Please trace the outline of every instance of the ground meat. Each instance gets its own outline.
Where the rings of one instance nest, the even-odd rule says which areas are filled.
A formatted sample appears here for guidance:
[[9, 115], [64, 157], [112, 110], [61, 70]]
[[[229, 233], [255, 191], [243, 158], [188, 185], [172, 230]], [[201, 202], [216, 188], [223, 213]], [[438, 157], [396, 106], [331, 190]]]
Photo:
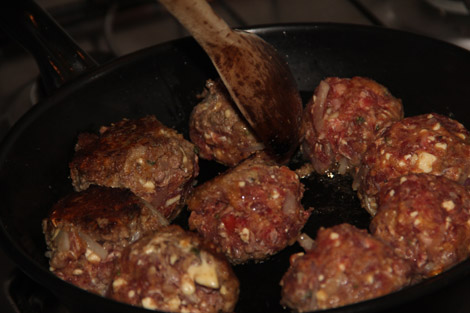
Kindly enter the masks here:
[[249, 260], [262, 260], [278, 252], [295, 241], [309, 216], [311, 211], [305, 211], [300, 201], [303, 195], [303, 187], [296, 173], [284, 166], [278, 166], [264, 158], [257, 156], [244, 161], [237, 166], [196, 188], [195, 192], [188, 202], [188, 208], [192, 211], [189, 220], [190, 227], [197, 230], [202, 236], [216, 244], [233, 264], [243, 263]]
[[383, 86], [370, 79], [361, 77], [345, 78], [330, 77], [322, 81], [315, 91], [314, 96], [307, 105], [303, 114], [302, 131], [304, 138], [302, 145], [302, 150], [305, 155], [312, 163], [316, 172], [322, 174], [327, 171], [339, 172], [341, 174], [348, 172], [354, 172], [359, 165], [368, 146], [385, 127], [403, 118], [403, 109], [401, 101], [392, 96], [388, 90]]
[[265, 149], [263, 143], [257, 139], [248, 123], [243, 119], [222, 83], [208, 80], [206, 84], [206, 90], [203, 101], [194, 108], [190, 117], [189, 127], [191, 141], [198, 147], [200, 156], [205, 159], [214, 160], [228, 166], [234, 166], [257, 151]]
[[291, 258], [291, 266], [281, 280], [282, 292], [281, 304], [301, 312], [337, 307], [377, 297], [399, 289], [409, 284], [411, 279], [411, 266], [404, 260], [396, 256], [391, 248], [386, 244], [368, 234], [365, 230], [360, 230], [349, 224], [342, 224], [327, 229], [321, 228], [318, 233], [313, 248], [305, 253], [294, 254]]
[[215, 254], [212, 246], [206, 246], [197, 234], [184, 231], [180, 226], [172, 225], [160, 231], [142, 238], [127, 248], [123, 254], [113, 281], [109, 296], [113, 299], [149, 309], [170, 312], [216, 313], [221, 312], [232, 312], [238, 299], [239, 283], [227, 261], [224, 256]]
[[407, 118], [390, 126], [374, 143], [369, 146], [360, 168], [354, 180], [353, 188], [358, 190], [358, 195], [364, 208], [374, 216], [377, 207], [376, 196], [381, 188], [382, 184], [393, 178], [412, 173], [426, 173], [444, 176], [465, 185], [470, 173], [470, 135], [463, 125], [447, 117], [436, 114], [426, 114]]
[[186, 197], [191, 190], [194, 179], [198, 174], [198, 158], [194, 151], [194, 146], [174, 130], [163, 126], [154, 116], [149, 116], [136, 120], [129, 120], [125, 119], [108, 127], [102, 127], [99, 135], [85, 133], [80, 135], [75, 148], [76, 152], [70, 164], [71, 176], [74, 188], [78, 191], [86, 189], [91, 184], [130, 189], [138, 196], [149, 202], [160, 210], [165, 217], [171, 220], [177, 216], [184, 204]]
[[435, 275], [467, 258], [470, 252], [470, 195], [465, 187], [444, 177], [426, 174], [412, 174], [391, 180], [383, 186], [378, 197], [378, 211], [371, 223], [370, 228], [373, 235], [387, 242], [395, 249], [395, 253], [401, 257], [411, 261], [417, 274], [425, 277]]
[[50, 259], [50, 269], [60, 278], [89, 291], [104, 295], [107, 290], [114, 271], [115, 261], [119, 258], [124, 247], [128, 245], [147, 232], [159, 229], [168, 223], [160, 213], [128, 190], [92, 186], [85, 191], [70, 194], [59, 201], [55, 204], [49, 217], [43, 220], [43, 230], [49, 250], [47, 254]]

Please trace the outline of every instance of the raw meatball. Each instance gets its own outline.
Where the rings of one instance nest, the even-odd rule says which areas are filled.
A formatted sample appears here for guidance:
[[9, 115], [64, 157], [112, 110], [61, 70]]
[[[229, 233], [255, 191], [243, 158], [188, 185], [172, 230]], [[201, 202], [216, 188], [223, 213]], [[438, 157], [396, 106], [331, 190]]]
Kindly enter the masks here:
[[304, 109], [302, 131], [305, 137], [302, 146], [303, 152], [313, 165], [316, 172], [322, 174], [328, 171], [341, 173], [354, 172], [359, 165], [368, 146], [385, 127], [403, 118], [403, 109], [401, 101], [393, 97], [385, 87], [370, 79], [361, 77], [345, 78], [330, 77], [322, 81], [317, 88], [313, 97]]
[[63, 198], [55, 204], [49, 217], [43, 220], [43, 230], [49, 250], [47, 254], [50, 259], [50, 269], [56, 275], [62, 279], [89, 291], [103, 295], [106, 293], [114, 271], [115, 262], [120, 256], [123, 249], [145, 233], [151, 231], [156, 230], [167, 224], [165, 218], [156, 210], [128, 190], [91, 186], [87, 190], [71, 194]]
[[281, 280], [282, 292], [281, 304], [301, 312], [337, 307], [381, 296], [397, 290], [409, 284], [411, 279], [410, 265], [404, 260], [396, 256], [391, 248], [386, 244], [368, 234], [365, 230], [360, 230], [349, 224], [342, 224], [327, 229], [321, 228], [318, 232], [314, 247], [305, 253], [294, 254], [291, 258], [291, 266]]
[[172, 221], [179, 213], [187, 197], [191, 190], [194, 179], [198, 174], [198, 158], [194, 151], [194, 146], [174, 130], [163, 126], [154, 116], [149, 116], [136, 120], [129, 120], [125, 119], [108, 127], [102, 127], [99, 135], [85, 133], [80, 135], [75, 148], [76, 152], [70, 164], [71, 176], [74, 188], [78, 191], [86, 189], [91, 183], [110, 187], [129, 188], [138, 196], [147, 201], [160, 210], [165, 217]]
[[232, 167], [256, 152], [264, 149], [263, 143], [256, 138], [247, 122], [243, 119], [224, 86], [219, 82], [208, 80], [206, 84], [206, 89], [203, 101], [194, 108], [190, 118], [189, 128], [191, 141], [198, 147], [200, 156], [205, 159], [214, 160], [225, 165]]
[[311, 213], [305, 210], [301, 204], [301, 200], [304, 189], [297, 175], [287, 167], [277, 165], [257, 156], [244, 161], [236, 167], [226, 172], [198, 187], [188, 202], [188, 207], [191, 212], [189, 220], [190, 228], [195, 229], [204, 237], [213, 242], [229, 259], [234, 264], [243, 263], [249, 260], [262, 260], [278, 252], [295, 241]]
[[377, 207], [376, 196], [381, 189], [382, 184], [393, 178], [412, 173], [426, 173], [445, 176], [464, 185], [470, 174], [470, 135], [463, 125], [447, 117], [436, 114], [427, 114], [406, 118], [394, 124], [389, 128], [373, 143], [369, 146], [352, 187], [358, 190], [358, 194], [364, 208], [374, 216]]
[[397, 255], [411, 261], [417, 274], [425, 277], [435, 275], [463, 260], [469, 256], [470, 248], [470, 195], [465, 187], [442, 176], [437, 176], [426, 174], [413, 174], [396, 178], [384, 185], [378, 197], [379, 203], [378, 211], [371, 223], [370, 228], [373, 235], [390, 244], [394, 249]]
[[119, 264], [117, 273], [113, 280], [110, 290], [110, 297], [116, 300], [150, 309], [168, 312], [216, 313], [221, 312], [232, 312], [238, 299], [239, 283], [225, 257], [214, 254], [212, 246], [206, 246], [197, 234], [185, 231], [178, 226], [172, 225], [160, 231], [145, 237], [134, 243], [125, 250]]

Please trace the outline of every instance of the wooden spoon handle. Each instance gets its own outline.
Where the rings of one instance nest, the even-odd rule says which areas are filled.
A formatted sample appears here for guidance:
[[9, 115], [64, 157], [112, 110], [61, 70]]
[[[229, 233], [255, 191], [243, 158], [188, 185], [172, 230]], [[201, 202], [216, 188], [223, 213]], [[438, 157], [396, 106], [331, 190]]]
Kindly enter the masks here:
[[226, 41], [232, 31], [225, 21], [216, 14], [206, 0], [159, 0], [159, 1], [191, 34], [203, 48], [208, 48], [212, 45], [219, 45]]

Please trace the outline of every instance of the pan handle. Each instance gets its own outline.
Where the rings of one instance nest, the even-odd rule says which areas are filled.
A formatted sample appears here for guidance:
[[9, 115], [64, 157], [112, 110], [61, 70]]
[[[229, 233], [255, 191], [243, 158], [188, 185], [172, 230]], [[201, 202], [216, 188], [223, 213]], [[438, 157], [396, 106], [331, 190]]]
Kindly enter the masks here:
[[50, 95], [67, 82], [75, 78], [81, 74], [98, 66], [98, 64], [83, 50], [74, 41], [50, 15], [42, 8], [32, 0], [16, 0], [10, 1], [2, 0], [0, 6], [0, 27], [11, 37], [18, 42], [28, 51], [33, 55], [39, 68], [45, 93]]

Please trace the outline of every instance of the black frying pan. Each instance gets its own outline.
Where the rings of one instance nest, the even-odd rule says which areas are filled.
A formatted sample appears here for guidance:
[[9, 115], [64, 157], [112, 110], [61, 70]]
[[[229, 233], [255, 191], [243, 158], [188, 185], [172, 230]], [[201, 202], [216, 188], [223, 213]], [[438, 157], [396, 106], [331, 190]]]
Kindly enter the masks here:
[[[67, 167], [78, 133], [86, 131], [96, 132], [99, 127], [124, 118], [135, 118], [154, 113], [164, 124], [177, 129], [187, 136], [188, 117], [207, 79], [216, 77], [216, 72], [203, 52], [190, 37], [143, 50], [98, 67], [87, 58], [71, 58], [79, 64], [65, 80], [50, 79], [49, 96], [38, 104], [17, 123], [2, 143], [0, 149], [0, 236], [3, 249], [26, 274], [52, 292], [71, 308], [79, 308], [79, 312], [140, 312], [145, 310], [119, 303], [88, 293], [62, 281], [48, 271], [48, 261], [44, 255], [46, 248], [41, 229], [41, 222], [54, 202], [72, 190]], [[393, 94], [403, 100], [406, 116], [435, 112], [453, 117], [470, 127], [470, 52], [436, 40], [403, 32], [379, 28], [337, 24], [297, 24], [254, 28], [249, 30], [259, 35], [275, 46], [287, 59], [305, 100], [309, 97], [320, 80], [328, 76], [350, 77], [358, 75], [372, 78], [388, 87]], [[332, 179], [316, 176], [306, 181], [305, 206], [312, 206], [316, 209], [304, 230], [313, 237], [319, 227], [347, 222], [366, 229], [370, 218], [360, 207], [348, 179], [339, 177]], [[262, 264], [237, 266], [235, 270], [241, 282], [240, 300], [235, 312], [288, 312], [279, 305], [280, 279], [287, 268], [289, 255], [301, 249], [295, 244]], [[454, 284], [470, 273], [470, 261], [465, 261], [447, 272], [401, 291], [380, 298], [333, 310], [330, 312], [377, 312], [401, 306], [400, 311], [410, 303], [419, 304], [420, 299]], [[223, 170], [222, 166], [201, 160], [201, 182]], [[39, 21], [41, 16], [34, 7], [30, 13]], [[184, 213], [178, 222], [185, 224]], [[49, 70], [41, 68], [44, 76]], [[62, 86], [54, 91], [55, 86]]]

